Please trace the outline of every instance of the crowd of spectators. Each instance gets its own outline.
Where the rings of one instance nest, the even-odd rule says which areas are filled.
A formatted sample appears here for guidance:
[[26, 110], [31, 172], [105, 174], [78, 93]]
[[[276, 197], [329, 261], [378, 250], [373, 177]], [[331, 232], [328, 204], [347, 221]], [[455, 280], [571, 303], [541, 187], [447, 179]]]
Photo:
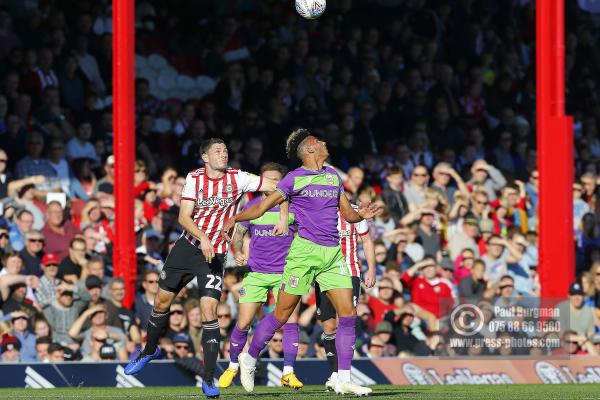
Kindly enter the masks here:
[[[194, 99], [162, 98], [153, 95], [156, 81], [136, 79], [135, 223], [139, 280], [133, 311], [123, 307], [125, 283], [112, 275], [114, 157], [112, 153], [113, 114], [110, 95], [112, 66], [110, 0], [0, 0], [0, 308], [1, 361], [124, 360], [142, 343], [164, 259], [181, 232], [176, 220], [185, 174], [199, 165], [198, 149], [203, 139], [217, 136], [227, 141], [230, 164], [256, 174], [265, 161], [285, 162], [284, 140], [293, 127], [302, 126], [327, 139], [332, 165], [339, 169], [355, 202], [379, 201], [385, 212], [368, 224], [375, 243], [378, 285], [362, 294], [357, 309], [360, 323], [356, 353], [368, 357], [426, 355], [597, 354], [600, 349], [600, 260], [599, 197], [600, 143], [597, 124], [600, 102], [595, 91], [600, 73], [600, 53], [597, 46], [599, 18], [567, 1], [566, 67], [568, 112], [575, 116], [576, 183], [574, 187], [574, 218], [577, 278], [561, 306], [567, 319], [561, 348], [513, 348], [508, 340], [497, 346], [452, 347], [447, 337], [454, 333], [447, 317], [454, 304], [473, 303], [484, 311], [486, 322], [500, 319], [494, 308], [514, 306], [521, 314], [541, 292], [537, 272], [537, 181], [535, 138], [535, 12], [532, 0], [341, 0], [329, 3], [324, 16], [311, 22], [298, 18], [288, 0], [136, 1], [136, 52], [140, 55], [161, 54], [182, 73], [205, 76], [218, 82], [213, 92]], [[193, 284], [181, 292], [171, 308], [168, 333], [159, 343], [167, 359], [202, 357], [200, 308]], [[222, 358], [229, 358], [229, 336], [237, 314], [236, 298], [242, 273], [232, 267], [225, 272], [223, 296], [217, 312], [222, 336]], [[324, 357], [313, 293], [303, 297], [299, 357]], [[281, 337], [276, 335], [265, 356], [282, 357]], [[510, 334], [482, 330], [480, 338], [504, 339]], [[157, 126], [158, 119], [170, 122], [166, 130]]]

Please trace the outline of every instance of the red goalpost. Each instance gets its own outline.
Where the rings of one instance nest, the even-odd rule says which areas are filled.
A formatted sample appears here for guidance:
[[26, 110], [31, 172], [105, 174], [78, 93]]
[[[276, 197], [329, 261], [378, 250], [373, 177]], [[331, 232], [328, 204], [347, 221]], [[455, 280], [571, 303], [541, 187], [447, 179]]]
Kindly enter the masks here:
[[564, 29], [564, 0], [536, 0], [536, 81], [537, 141], [539, 180], [538, 206], [539, 258], [538, 270], [543, 298], [564, 298], [574, 277], [575, 265], [574, 252], [573, 209], [573, 188], [574, 163], [573, 118], [565, 115]]
[[134, 227], [134, 194], [135, 130], [135, 94], [134, 90], [135, 70], [134, 60], [135, 48], [135, 25], [134, 0], [113, 0], [113, 128], [113, 149], [115, 160], [114, 168], [115, 178], [114, 186], [115, 204], [115, 241], [113, 245], [113, 276], [124, 278], [126, 290], [124, 306], [130, 308], [133, 304], [135, 296], [137, 277], [137, 266], [135, 250], [136, 246]]

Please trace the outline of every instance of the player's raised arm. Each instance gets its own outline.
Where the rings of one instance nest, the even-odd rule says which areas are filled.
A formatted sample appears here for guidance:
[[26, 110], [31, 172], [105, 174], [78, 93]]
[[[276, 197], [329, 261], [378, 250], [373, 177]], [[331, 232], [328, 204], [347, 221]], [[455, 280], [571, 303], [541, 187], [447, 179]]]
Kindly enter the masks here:
[[222, 230], [222, 234], [227, 241], [231, 241], [232, 230], [237, 222], [249, 221], [261, 217], [265, 212], [286, 200], [279, 191], [276, 190], [259, 203], [253, 205], [224, 222]]
[[359, 222], [364, 219], [368, 219], [372, 218], [376, 216], [382, 211], [381, 208], [374, 203], [361, 204], [356, 212], [344, 194], [340, 195], [340, 196], [340, 211], [343, 217], [347, 222], [351, 223], [355, 223]]
[[178, 219], [178, 221], [184, 229], [200, 241], [202, 252], [206, 258], [207, 262], [210, 263], [214, 257], [215, 253], [211, 242], [204, 232], [195, 224], [192, 218], [195, 204], [193, 200], [182, 198]]

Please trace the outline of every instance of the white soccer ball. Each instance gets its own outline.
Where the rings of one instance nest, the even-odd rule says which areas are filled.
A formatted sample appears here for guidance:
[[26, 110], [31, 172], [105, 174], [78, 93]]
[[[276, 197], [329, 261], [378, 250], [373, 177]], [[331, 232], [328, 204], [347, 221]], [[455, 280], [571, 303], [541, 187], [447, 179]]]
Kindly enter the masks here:
[[326, 6], [326, 0], [295, 0], [295, 4], [296, 10], [303, 18], [310, 19], [315, 19], [319, 17], [324, 13]]

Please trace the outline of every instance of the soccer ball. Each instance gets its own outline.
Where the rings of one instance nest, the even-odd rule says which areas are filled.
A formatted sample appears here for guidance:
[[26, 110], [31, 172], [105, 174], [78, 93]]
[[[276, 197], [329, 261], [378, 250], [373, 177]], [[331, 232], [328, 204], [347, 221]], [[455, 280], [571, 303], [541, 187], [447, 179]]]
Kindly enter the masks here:
[[315, 19], [322, 15], [325, 10], [326, 6], [326, 0], [296, 0], [295, 3], [296, 10], [303, 18], [310, 19]]

